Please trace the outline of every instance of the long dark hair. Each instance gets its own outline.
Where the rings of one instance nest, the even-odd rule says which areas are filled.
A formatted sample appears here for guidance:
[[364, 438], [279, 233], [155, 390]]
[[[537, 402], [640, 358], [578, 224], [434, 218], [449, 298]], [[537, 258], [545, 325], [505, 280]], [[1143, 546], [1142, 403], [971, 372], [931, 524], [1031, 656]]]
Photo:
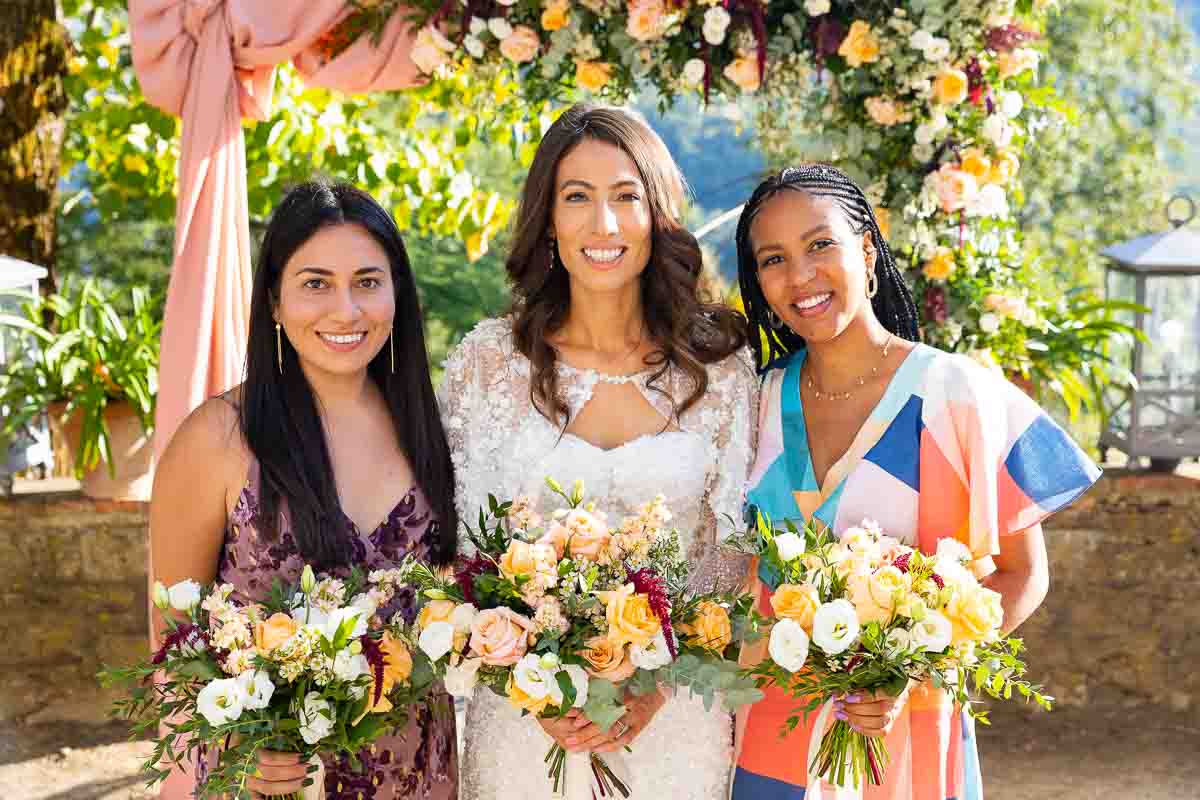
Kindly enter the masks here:
[[703, 257], [697, 240], [679, 222], [684, 189], [683, 177], [663, 142], [640, 116], [626, 109], [578, 103], [564, 112], [549, 129], [539, 145], [521, 194], [512, 249], [505, 266], [514, 290], [513, 319], [514, 345], [532, 363], [531, 400], [540, 413], [556, 423], [567, 418], [568, 408], [557, 392], [556, 354], [548, 339], [565, 324], [570, 304], [569, 277], [548, 237], [556, 191], [557, 166], [583, 140], [592, 139], [613, 145], [625, 152], [637, 166], [652, 214], [652, 247], [649, 263], [640, 276], [642, 308], [649, 334], [660, 348], [646, 363], [659, 368], [647, 382], [652, 388], [673, 363], [691, 378], [694, 389], [682, 403], [672, 397], [677, 417], [694, 405], [707, 389], [707, 364], [719, 361], [744, 345], [746, 338], [745, 319], [733, 309], [702, 300], [698, 289]]
[[764, 180], [756, 189], [740, 215], [736, 235], [739, 286], [750, 327], [749, 339], [758, 364], [764, 364], [763, 341], [768, 349], [762, 372], [768, 370], [793, 353], [805, 347], [805, 340], [785, 326], [776, 329], [769, 321], [770, 308], [760, 286], [750, 235], [751, 226], [765, 203], [780, 191], [791, 190], [814, 196], [833, 198], [848, 220], [853, 231], [859, 235], [869, 230], [877, 253], [872, 268], [878, 281], [878, 290], [872, 301], [874, 313], [884, 327], [895, 335], [912, 342], [919, 339], [917, 312], [911, 291], [905, 283], [890, 249], [880, 230], [873, 208], [858, 185], [840, 170], [824, 164], [806, 164], [799, 167], [788, 167]]
[[283, 337], [282, 370], [278, 369], [273, 313], [283, 269], [296, 250], [323, 228], [347, 224], [361, 225], [387, 253], [394, 289], [395, 311], [393, 330], [396, 371], [392, 372], [386, 347], [368, 365], [368, 375], [379, 388], [389, 409], [399, 445], [436, 517], [438, 541], [433, 558], [441, 564], [455, 557], [457, 522], [453, 501], [455, 483], [449, 448], [432, 387], [416, 285], [403, 242], [393, 218], [366, 193], [350, 185], [310, 181], [290, 189], [274, 212], [262, 241], [252, 295], [245, 381], [241, 393], [240, 429], [260, 468], [260, 523], [268, 536], [275, 537], [284, 501], [299, 550], [307, 560], [324, 567], [349, 564], [353, 552], [315, 396], [301, 368], [295, 348]]

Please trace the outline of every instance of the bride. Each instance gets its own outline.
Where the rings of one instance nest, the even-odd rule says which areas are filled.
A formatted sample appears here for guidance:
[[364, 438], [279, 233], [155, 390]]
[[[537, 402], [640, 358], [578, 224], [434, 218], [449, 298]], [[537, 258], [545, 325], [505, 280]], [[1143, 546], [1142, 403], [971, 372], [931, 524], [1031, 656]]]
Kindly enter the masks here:
[[[754, 435], [757, 383], [746, 351], [744, 320], [732, 310], [699, 300], [701, 254], [697, 241], [679, 223], [684, 180], [663, 143], [639, 115], [621, 109], [577, 104], [556, 120], [539, 146], [522, 193], [513, 248], [506, 267], [515, 291], [512, 315], [479, 323], [448, 359], [440, 394], [457, 476], [457, 507], [463, 519], [473, 520], [489, 495], [538, 497], [548, 476], [568, 486], [578, 478], [614, 523], [660, 493], [665, 495], [691, 560], [707, 583], [733, 587], [742, 581], [747, 563], [717, 546], [724, 515], [739, 517]], [[628, 778], [633, 799], [722, 800], [727, 797], [733, 734], [731, 717], [684, 692], [669, 699], [659, 692], [627, 700], [627, 713], [606, 733], [576, 713], [554, 722], [524, 718], [502, 698], [480, 689], [468, 705], [460, 786], [463, 800], [522, 797], [547, 798], [553, 793], [542, 759], [553, 738], [572, 752], [601, 751], [614, 770]]]

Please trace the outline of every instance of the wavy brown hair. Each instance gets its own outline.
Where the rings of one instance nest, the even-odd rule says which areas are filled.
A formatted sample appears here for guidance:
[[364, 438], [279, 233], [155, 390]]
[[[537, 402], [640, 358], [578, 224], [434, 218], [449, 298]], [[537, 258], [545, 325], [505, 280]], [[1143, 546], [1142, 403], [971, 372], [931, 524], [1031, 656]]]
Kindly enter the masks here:
[[647, 367], [658, 367], [647, 385], [668, 394], [656, 385], [672, 364], [690, 376], [694, 390], [681, 402], [672, 397], [676, 419], [701, 399], [708, 387], [706, 366], [730, 355], [747, 342], [745, 317], [729, 307], [703, 300], [699, 288], [703, 259], [698, 241], [679, 221], [685, 185], [681, 172], [663, 142], [640, 115], [625, 109], [577, 103], [556, 119], [540, 143], [522, 191], [516, 219], [514, 241], [505, 267], [514, 289], [513, 330], [515, 348], [532, 362], [531, 400], [541, 414], [557, 424], [566, 420], [570, 410], [558, 393], [555, 350], [549, 340], [566, 322], [570, 305], [570, 279], [549, 239], [559, 163], [585, 139], [608, 143], [623, 150], [635, 164], [645, 189], [652, 216], [652, 247], [648, 265], [639, 276], [645, 327], [658, 349], [645, 359]]

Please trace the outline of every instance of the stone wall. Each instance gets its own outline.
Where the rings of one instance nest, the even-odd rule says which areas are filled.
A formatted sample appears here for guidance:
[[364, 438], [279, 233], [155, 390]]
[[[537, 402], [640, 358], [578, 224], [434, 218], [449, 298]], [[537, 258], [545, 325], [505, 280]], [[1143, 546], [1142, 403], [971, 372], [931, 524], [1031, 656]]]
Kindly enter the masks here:
[[102, 664], [127, 664], [147, 654], [146, 504], [91, 500], [75, 494], [0, 497], [0, 720], [103, 722], [111, 696], [100, 689], [94, 676]]
[[[1052, 519], [1046, 532], [1053, 581], [1047, 602], [1020, 631], [1027, 643], [1032, 675], [1065, 705], [1153, 703], [1184, 710], [1200, 708], [1200, 576], [1200, 482], [1182, 477], [1110, 474], [1072, 508]], [[145, 505], [91, 501], [74, 494], [0, 498], [0, 719], [102, 721], [110, 698], [101, 691], [93, 678], [102, 663], [127, 663], [147, 653]]]

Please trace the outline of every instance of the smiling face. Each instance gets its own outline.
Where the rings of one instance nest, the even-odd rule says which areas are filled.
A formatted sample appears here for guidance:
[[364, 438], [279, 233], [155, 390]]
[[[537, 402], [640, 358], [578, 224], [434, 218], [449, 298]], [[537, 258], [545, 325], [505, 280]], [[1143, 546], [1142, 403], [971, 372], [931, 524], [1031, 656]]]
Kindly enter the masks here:
[[873, 312], [867, 294], [867, 265], [874, 265], [876, 252], [869, 232], [856, 233], [834, 198], [813, 196], [796, 190], [782, 190], [766, 201], [751, 225], [750, 240], [760, 286], [770, 307], [792, 331], [810, 343], [829, 342], [857, 320], [864, 319]]
[[367, 366], [387, 343], [395, 312], [395, 304], [390, 263], [385, 250], [363, 227], [355, 224], [343, 224], [321, 229], [296, 250], [285, 266], [280, 279], [274, 316], [297, 353], [306, 374], [315, 371], [336, 375], [347, 375], [366, 370]]
[[653, 219], [646, 190], [633, 159], [619, 147], [593, 139], [585, 139], [561, 160], [557, 169], [550, 235], [556, 240], [559, 256], [571, 279], [572, 286], [598, 292], [617, 291], [633, 285], [649, 262], [652, 246]]

